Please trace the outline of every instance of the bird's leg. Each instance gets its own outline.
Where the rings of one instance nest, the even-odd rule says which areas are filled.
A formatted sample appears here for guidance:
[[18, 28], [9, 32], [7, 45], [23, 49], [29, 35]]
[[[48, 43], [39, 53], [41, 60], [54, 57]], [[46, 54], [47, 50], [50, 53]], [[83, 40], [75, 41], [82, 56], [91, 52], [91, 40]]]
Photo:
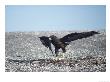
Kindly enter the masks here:
[[65, 47], [62, 48], [64, 54], [66, 51]]
[[58, 50], [60, 49], [56, 48], [56, 51], [55, 49], [56, 52], [56, 60], [61, 60], [65, 58], [64, 55], [64, 54], [66, 51], [64, 47], [62, 47], [63, 53], [60, 53], [58, 56]]
[[55, 49], [56, 58], [58, 55], [58, 50], [60, 49], [56, 48]]

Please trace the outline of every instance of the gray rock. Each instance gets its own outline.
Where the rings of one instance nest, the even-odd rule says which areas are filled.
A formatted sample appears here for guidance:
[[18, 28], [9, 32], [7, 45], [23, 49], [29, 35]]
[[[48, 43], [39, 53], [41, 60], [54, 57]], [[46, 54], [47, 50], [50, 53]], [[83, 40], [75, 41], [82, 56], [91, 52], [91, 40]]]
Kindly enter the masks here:
[[[100, 31], [100, 34], [96, 35], [90, 37], [77, 40], [70, 43], [71, 44], [66, 47], [67, 52], [64, 54], [65, 58], [65, 59], [60, 61], [52, 60], [55, 58], [55, 54], [52, 54], [50, 50], [47, 48], [43, 46], [38, 37], [41, 36], [46, 35], [44, 36], [49, 36], [53, 34], [59, 37], [59, 38], [64, 36], [67, 34], [72, 33], [72, 31], [70, 32], [6, 32], [5, 35], [5, 71], [8, 72], [48, 72], [46, 71], [51, 72], [105, 72], [106, 70], [106, 35], [105, 31]], [[59, 55], [63, 54], [62, 53], [61, 49]], [[52, 49], [54, 50], [54, 48], [52, 45]], [[38, 59], [42, 59], [42, 61], [40, 60]], [[31, 63], [29, 62], [32, 61]], [[36, 61], [33, 61], [34, 60]]]

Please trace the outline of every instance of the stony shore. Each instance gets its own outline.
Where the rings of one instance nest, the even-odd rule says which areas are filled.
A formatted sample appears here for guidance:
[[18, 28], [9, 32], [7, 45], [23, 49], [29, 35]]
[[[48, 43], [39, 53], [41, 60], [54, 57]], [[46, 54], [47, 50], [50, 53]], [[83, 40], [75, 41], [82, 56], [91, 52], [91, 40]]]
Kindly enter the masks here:
[[[66, 34], [73, 33], [71, 32], [6, 32], [5, 39], [5, 71], [8, 72], [105, 72], [106, 70], [106, 35], [105, 31], [100, 31], [100, 34], [95, 35], [88, 38], [85, 38], [74, 41], [70, 43], [71, 44], [66, 47], [67, 52], [64, 55], [64, 59], [58, 60], [60, 59], [55, 60], [55, 54], [52, 54], [51, 51], [42, 45], [38, 37], [41, 36], [46, 35], [44, 36], [49, 36], [53, 34], [59, 37], [59, 38], [65, 36]], [[61, 49], [59, 55], [63, 54], [62, 53]], [[54, 48], [52, 45], [52, 49], [54, 50]]]

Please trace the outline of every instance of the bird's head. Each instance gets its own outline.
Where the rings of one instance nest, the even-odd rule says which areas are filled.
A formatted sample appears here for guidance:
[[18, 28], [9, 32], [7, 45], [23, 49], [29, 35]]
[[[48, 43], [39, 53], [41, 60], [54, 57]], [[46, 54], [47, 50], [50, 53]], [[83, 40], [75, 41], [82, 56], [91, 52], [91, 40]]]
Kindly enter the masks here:
[[58, 38], [54, 35], [52, 35], [48, 38], [53, 39]]

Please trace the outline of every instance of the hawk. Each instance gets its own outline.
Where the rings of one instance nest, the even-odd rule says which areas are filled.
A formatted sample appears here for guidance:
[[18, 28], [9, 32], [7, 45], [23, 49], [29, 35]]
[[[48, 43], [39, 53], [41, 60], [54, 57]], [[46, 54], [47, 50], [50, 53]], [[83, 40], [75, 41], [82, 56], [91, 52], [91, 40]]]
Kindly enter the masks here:
[[79, 33], [75, 32], [76, 33], [71, 33], [61, 38], [59, 38], [54, 35], [48, 36], [50, 37], [44, 36], [39, 37], [40, 39], [40, 40], [44, 46], [50, 49], [53, 54], [53, 52], [51, 46], [51, 44], [53, 44], [55, 48], [55, 53], [57, 58], [59, 51], [59, 49], [62, 49], [63, 53], [67, 52], [66, 51], [66, 49], [65, 49], [67, 45], [69, 45], [71, 41], [74, 41], [79, 39], [86, 38], [92, 36], [96, 34], [100, 34], [98, 32], [94, 31], [91, 31], [87, 32], [83, 32]]

